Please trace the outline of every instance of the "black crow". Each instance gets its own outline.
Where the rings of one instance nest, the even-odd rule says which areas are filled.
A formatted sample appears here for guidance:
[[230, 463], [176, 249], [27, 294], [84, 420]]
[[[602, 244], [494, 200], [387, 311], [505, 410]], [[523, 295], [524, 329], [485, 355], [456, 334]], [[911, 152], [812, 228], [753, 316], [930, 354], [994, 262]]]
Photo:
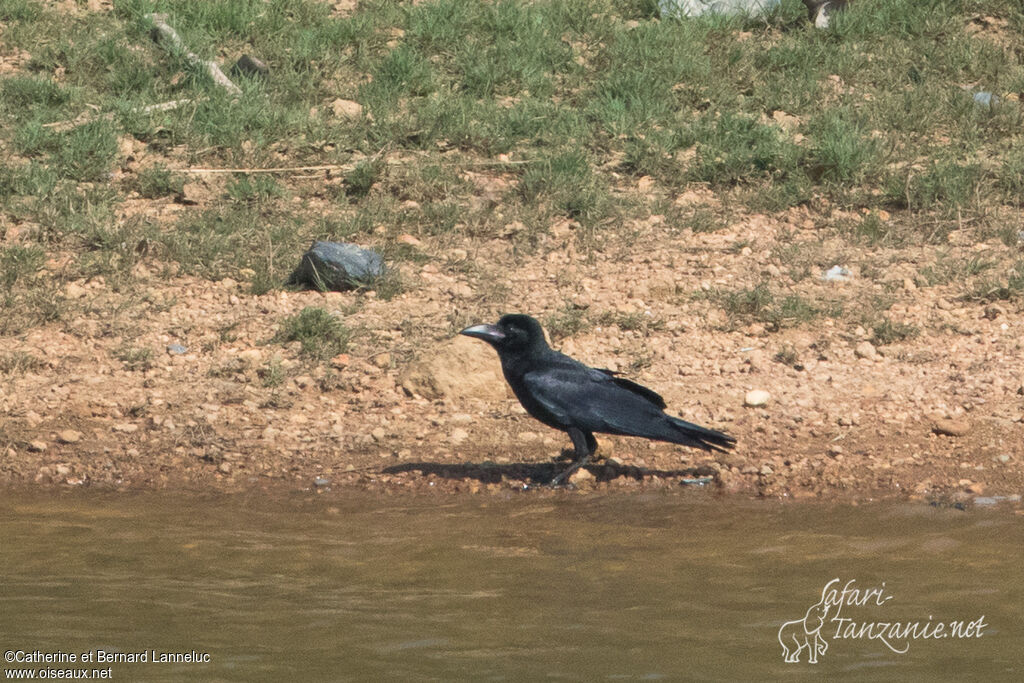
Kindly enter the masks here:
[[567, 432], [573, 444], [576, 458], [573, 464], [551, 482], [556, 486], [588, 461], [597, 446], [594, 432], [641, 437], [689, 446], [709, 451], [722, 451], [735, 447], [735, 438], [721, 432], [705, 428], [668, 415], [664, 411], [666, 404], [660, 395], [609, 370], [591, 368], [549, 347], [540, 323], [528, 315], [510, 314], [502, 317], [497, 324], [480, 324], [462, 330], [460, 334], [481, 339], [493, 346], [498, 353], [505, 378], [528, 414], [549, 426]]

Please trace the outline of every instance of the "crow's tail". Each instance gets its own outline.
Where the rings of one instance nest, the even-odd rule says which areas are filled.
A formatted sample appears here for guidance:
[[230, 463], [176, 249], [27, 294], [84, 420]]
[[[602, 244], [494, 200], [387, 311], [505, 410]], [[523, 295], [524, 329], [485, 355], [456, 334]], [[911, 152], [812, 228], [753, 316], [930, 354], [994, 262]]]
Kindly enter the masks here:
[[734, 448], [736, 441], [735, 437], [676, 418], [669, 416], [671, 424], [681, 438], [680, 443], [701, 448], [708, 451], [725, 451]]

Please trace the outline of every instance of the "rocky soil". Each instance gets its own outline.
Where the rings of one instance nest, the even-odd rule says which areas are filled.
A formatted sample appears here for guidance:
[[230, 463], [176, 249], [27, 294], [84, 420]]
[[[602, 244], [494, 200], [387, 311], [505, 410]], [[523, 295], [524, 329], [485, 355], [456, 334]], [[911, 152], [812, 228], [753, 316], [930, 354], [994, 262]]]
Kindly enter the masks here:
[[[735, 434], [736, 452], [714, 456], [676, 446], [618, 437], [602, 437], [598, 461], [574, 478], [574, 490], [651, 489], [704, 484], [734, 495], [804, 498], [906, 497], [952, 503], [1017, 501], [1024, 490], [1024, 317], [1016, 305], [974, 303], [959, 297], [957, 284], [930, 286], [917, 275], [929, 256], [924, 248], [852, 253], [849, 246], [824, 239], [830, 218], [795, 210], [782, 217], [750, 216], [723, 231], [701, 234], [667, 224], [659, 215], [635, 221], [633, 242], [581, 242], [572, 223], [555, 225], [532, 253], [522, 254], [506, 239], [465, 239], [461, 244], [405, 238], [424, 258], [398, 263], [407, 291], [386, 302], [369, 292], [276, 291], [253, 296], [238, 282], [162, 276], [160, 263], [139, 265], [131, 292], [116, 291], [100, 278], [69, 283], [63, 293], [75, 312], [69, 319], [5, 339], [8, 366], [0, 390], [4, 440], [0, 445], [0, 476], [8, 485], [235, 489], [277, 485], [316, 489], [441, 490], [475, 495], [531, 487], [553, 475], [569, 439], [529, 418], [504, 386], [495, 352], [481, 342], [454, 335], [461, 326], [513, 311], [530, 312], [567, 332], [554, 346], [592, 365], [618, 370], [662, 393], [679, 416]], [[825, 317], [792, 326], [752, 321], [731, 313], [711, 293], [760, 282], [767, 277], [815, 301], [832, 299], [849, 305], [884, 292], [893, 299], [886, 316], [922, 331], [918, 336], [884, 345], [854, 319]], [[340, 315], [354, 332], [351, 351], [319, 364], [303, 356], [298, 344], [272, 341], [281, 320], [311, 305]], [[832, 248], [837, 263], [886, 263], [872, 278], [853, 265], [849, 280], [791, 279], [779, 257], [779, 245], [805, 245], [825, 264]], [[945, 258], [964, 258], [1002, 244], [958, 244], [954, 232]]]

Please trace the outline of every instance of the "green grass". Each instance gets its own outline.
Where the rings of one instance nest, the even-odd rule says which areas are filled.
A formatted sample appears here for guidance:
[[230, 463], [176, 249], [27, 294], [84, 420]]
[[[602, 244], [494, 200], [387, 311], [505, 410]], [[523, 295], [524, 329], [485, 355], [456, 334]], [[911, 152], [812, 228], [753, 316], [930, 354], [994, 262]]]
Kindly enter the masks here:
[[302, 353], [315, 360], [322, 361], [344, 352], [348, 349], [351, 336], [351, 332], [340, 319], [323, 308], [315, 307], [306, 307], [299, 313], [283, 320], [274, 341], [283, 344], [296, 341], [300, 343]]
[[[26, 321], [60, 318], [60, 279], [105, 275], [128, 287], [133, 265], [145, 257], [198, 277], [242, 279], [254, 294], [279, 288], [305, 248], [315, 238], [344, 239], [380, 249], [403, 232], [440, 241], [507, 238], [524, 254], [544, 247], [546, 228], [560, 218], [573, 218], [583, 250], [631, 241], [630, 217], [662, 213], [668, 230], [721, 231], [750, 213], [782, 214], [795, 207], [811, 207], [841, 239], [867, 249], [942, 243], [954, 229], [990, 223], [1001, 210], [1019, 210], [1024, 194], [1024, 113], [1011, 95], [1024, 91], [1024, 10], [1015, 2], [869, 0], [852, 4], [826, 32], [807, 27], [802, 2], [787, 0], [764, 19], [659, 20], [653, 0], [544, 0], [540, 2], [437, 0], [415, 4], [370, 0], [346, 14], [315, 0], [172, 2], [168, 0], [116, 0], [113, 12], [71, 11], [25, 0], [0, 4], [5, 54], [29, 53], [28, 61], [0, 80], [0, 208], [9, 224], [27, 225], [32, 249], [81, 257], [43, 284], [8, 255], [3, 300], [20, 311], [3, 329], [22, 329]], [[230, 97], [184, 59], [151, 39], [146, 13], [166, 12], [190, 50], [229, 69], [242, 52], [257, 56], [272, 68], [266, 79], [234, 77], [243, 94]], [[127, 198], [168, 202], [180, 197], [189, 167], [256, 168], [323, 165], [344, 167], [329, 173], [236, 173], [211, 186], [210, 199], [158, 220], [124, 213], [139, 211]], [[729, 314], [776, 325], [800, 324], [824, 314], [820, 301], [753, 288], [720, 299]], [[698, 187], [710, 189], [724, 208], [664, 209], [678, 193]], [[996, 40], [965, 29], [982, 12], [1008, 22]], [[504, 190], [485, 198], [470, 174], [503, 178]], [[335, 116], [330, 103], [337, 98], [359, 101], [363, 117]], [[395, 297], [410, 285], [397, 276], [374, 285], [382, 298]], [[966, 86], [999, 94], [1002, 106], [976, 107]], [[556, 327], [571, 335], [574, 313], [552, 314]], [[822, 265], [803, 260], [790, 269], [801, 280]], [[142, 106], [184, 100], [177, 108], [145, 113]], [[632, 192], [641, 176], [654, 178], [650, 194]], [[120, 142], [131, 136], [137, 159], [124, 159]], [[503, 228], [515, 220], [530, 228], [508, 237]], [[952, 279], [936, 262], [928, 279]], [[833, 209], [864, 220], [831, 219]], [[1006, 228], [1002, 238], [1012, 247], [1017, 232]]]
[[838, 313], [832, 305], [825, 308], [798, 294], [777, 295], [767, 284], [763, 283], [754, 287], [731, 291], [712, 291], [711, 296], [724, 310], [730, 323], [754, 321], [764, 323], [774, 330], [805, 324], [823, 315], [834, 315]]
[[885, 345], [907, 340], [912, 339], [920, 334], [920, 329], [913, 325], [900, 322], [895, 322], [887, 318], [873, 326], [873, 340], [876, 344]]
[[137, 177], [138, 192], [144, 198], [153, 199], [181, 194], [184, 183], [182, 178], [162, 164], [157, 164], [140, 171]]

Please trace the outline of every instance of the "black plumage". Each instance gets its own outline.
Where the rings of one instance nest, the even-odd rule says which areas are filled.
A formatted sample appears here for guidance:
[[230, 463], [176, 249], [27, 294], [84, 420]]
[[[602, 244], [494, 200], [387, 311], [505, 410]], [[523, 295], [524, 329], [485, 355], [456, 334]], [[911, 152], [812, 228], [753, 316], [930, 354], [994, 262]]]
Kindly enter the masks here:
[[639, 437], [685, 445], [709, 451], [724, 451], [735, 446], [735, 439], [729, 435], [682, 420], [664, 413], [666, 405], [660, 394], [607, 370], [591, 368], [549, 347], [545, 339], [542, 327], [534, 318], [519, 313], [502, 316], [496, 325], [484, 324], [463, 329], [461, 334], [485, 340], [497, 350], [505, 377], [519, 401], [530, 415], [549, 426], [566, 432], [573, 442], [576, 459], [571, 467], [556, 477], [552, 484], [557, 484], [587, 462], [596, 449], [595, 432]]

